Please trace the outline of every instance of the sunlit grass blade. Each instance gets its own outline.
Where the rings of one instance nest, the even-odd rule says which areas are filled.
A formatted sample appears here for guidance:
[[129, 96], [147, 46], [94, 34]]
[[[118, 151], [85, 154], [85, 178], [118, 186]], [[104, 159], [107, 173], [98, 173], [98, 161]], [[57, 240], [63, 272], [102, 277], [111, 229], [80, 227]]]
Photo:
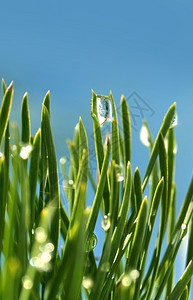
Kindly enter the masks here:
[[7, 88], [6, 84], [4, 79], [2, 79], [2, 87], [3, 97], [5, 93]]
[[125, 169], [126, 171], [127, 162], [130, 161], [131, 161], [131, 126], [130, 115], [128, 105], [125, 97], [123, 96], [122, 95], [120, 104], [121, 108], [121, 114], [123, 130], [123, 137], [124, 161]]
[[144, 177], [142, 186], [144, 191], [145, 188], [147, 184], [149, 178], [151, 174], [152, 169], [155, 163], [159, 150], [159, 137], [161, 132], [164, 138], [167, 132], [170, 127], [176, 112], [176, 103], [175, 103], [171, 105], [165, 116], [159, 131], [156, 138], [151, 154], [147, 167]]
[[47, 152], [48, 160], [48, 170], [49, 192], [49, 197], [50, 201], [54, 201], [55, 206], [56, 210], [51, 226], [50, 235], [51, 233], [51, 239], [55, 247], [55, 251], [54, 254], [55, 258], [56, 258], [58, 254], [57, 249], [58, 249], [59, 237], [60, 227], [59, 229], [60, 211], [60, 203], [59, 184], [58, 175], [57, 164], [55, 148], [50, 123], [50, 118], [49, 113], [46, 107], [46, 106], [43, 105], [42, 114], [42, 139], [46, 141], [45, 142]]
[[103, 143], [101, 131], [100, 124], [98, 119], [97, 104], [97, 95], [92, 90], [91, 108], [91, 113], [93, 120], [93, 124], [94, 138], [96, 154], [97, 162], [99, 173], [101, 172], [104, 155]]
[[145, 229], [146, 220], [147, 216], [147, 197], [145, 197], [142, 202], [140, 208], [139, 212], [137, 217], [136, 226], [133, 238], [129, 255], [127, 259], [126, 266], [126, 273], [130, 271], [130, 270], [137, 269], [137, 264], [138, 266], [140, 254], [142, 250], [143, 240]]
[[171, 240], [166, 249], [160, 264], [158, 273], [160, 274], [160, 273], [163, 268], [163, 267], [167, 260], [170, 256], [172, 254], [174, 241], [176, 240], [179, 232], [180, 232], [181, 228], [182, 225], [185, 219], [187, 213], [192, 201], [193, 201], [193, 178], [192, 178], [186, 195], [180, 210], [177, 220], [175, 224], [171, 238]]
[[190, 280], [193, 274], [193, 261], [191, 260], [185, 270], [183, 274], [177, 283], [173, 290], [171, 294], [169, 295], [168, 300], [175, 300], [179, 298], [182, 294], [186, 286]]
[[4, 95], [3, 100], [1, 104], [0, 111], [0, 125], [1, 123], [0, 130], [0, 144], [1, 146], [2, 139], [4, 135], [9, 119], [12, 104], [13, 90], [13, 81], [8, 87]]
[[[40, 215], [40, 220], [38, 226], [35, 231], [35, 238], [30, 255], [30, 259], [25, 275], [23, 279], [24, 280], [19, 299], [22, 300], [30, 299], [30, 296], [34, 294], [32, 293], [38, 292], [39, 294], [39, 291], [35, 291], [36, 287], [35, 283], [35, 279], [38, 273], [42, 271], [45, 267], [45, 269], [49, 267], [48, 262], [50, 264], [51, 256], [47, 262], [42, 260], [43, 258], [42, 256], [44, 252], [42, 252], [44, 248], [47, 244], [51, 247], [52, 253], [54, 249], [54, 245], [50, 243], [49, 236], [49, 232], [50, 222], [52, 222], [53, 218], [54, 215], [56, 211], [54, 201], [50, 202], [48, 206], [43, 209]], [[54, 268], [54, 265], [52, 265], [52, 268]], [[25, 286], [25, 280], [27, 281]], [[54, 262], [55, 261], [51, 261], [53, 264]], [[46, 251], [45, 254], [46, 256]], [[31, 286], [28, 285], [30, 284]]]
[[104, 159], [100, 176], [99, 181], [97, 188], [96, 194], [94, 200], [91, 210], [91, 211], [86, 227], [87, 236], [88, 236], [93, 233], [98, 215], [102, 199], [103, 195], [106, 177], [107, 170], [109, 161], [110, 153], [110, 142], [108, 141], [105, 155]]
[[110, 259], [110, 263], [112, 263], [116, 254], [118, 249], [119, 249], [122, 236], [126, 223], [128, 216], [129, 207], [131, 194], [132, 186], [132, 176], [131, 165], [129, 161], [127, 165], [127, 170], [125, 188], [123, 198], [119, 210], [117, 223], [115, 229], [113, 233], [112, 240], [112, 246]]
[[120, 163], [120, 149], [119, 128], [117, 114], [115, 103], [113, 97], [112, 93], [111, 91], [109, 96], [111, 101], [112, 109], [112, 114], [113, 118], [111, 124], [111, 133], [112, 137], [111, 148], [111, 159], [115, 161], [115, 163], [119, 165]]
[[[79, 299], [80, 295], [83, 274], [85, 255], [85, 234], [84, 236], [85, 220], [84, 211], [85, 203], [86, 185], [83, 181], [80, 186], [79, 195], [79, 199], [74, 203], [72, 215], [70, 222], [70, 225], [67, 238], [63, 255], [62, 260], [57, 273], [48, 286], [47, 291], [46, 289], [45, 299], [50, 300], [54, 299], [59, 292], [63, 290], [64, 291], [65, 299]], [[77, 266], [73, 269], [72, 265]]]
[[21, 139], [23, 143], [29, 144], [30, 142], [31, 131], [30, 116], [28, 102], [28, 96], [26, 92], [22, 100], [21, 115]]

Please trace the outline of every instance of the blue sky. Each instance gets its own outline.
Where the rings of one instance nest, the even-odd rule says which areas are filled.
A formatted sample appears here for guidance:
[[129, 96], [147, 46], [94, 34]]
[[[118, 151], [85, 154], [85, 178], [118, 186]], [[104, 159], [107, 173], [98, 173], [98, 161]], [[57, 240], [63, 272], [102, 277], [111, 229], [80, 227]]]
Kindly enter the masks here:
[[[40, 125], [40, 119], [41, 103], [47, 90], [51, 91], [52, 126], [56, 143], [58, 158], [66, 153], [65, 139], [72, 137], [74, 128], [80, 115], [90, 136], [92, 132], [92, 121], [90, 115], [90, 108], [91, 88], [97, 93], [108, 94], [111, 89], [118, 107], [122, 93], [127, 97], [134, 91], [155, 111], [152, 117], [148, 112], [145, 116], [155, 137], [166, 111], [171, 104], [176, 100], [179, 122], [176, 131], [178, 150], [176, 158], [176, 172], [177, 194], [179, 206], [183, 199], [192, 175], [193, 157], [193, 140], [192, 136], [193, 120], [193, 42], [192, 34], [193, 26], [193, 1], [122, 1], [118, 3], [110, 1], [68, 1], [38, 1], [2, 1], [0, 13], [0, 77], [4, 77], [7, 83], [14, 79], [15, 92], [12, 118], [19, 120], [21, 98], [26, 90], [28, 93], [34, 134]], [[143, 175], [148, 158], [148, 151], [139, 143], [139, 132], [142, 120], [138, 118], [137, 130], [133, 132], [133, 148], [132, 165], [134, 170], [137, 164]]]

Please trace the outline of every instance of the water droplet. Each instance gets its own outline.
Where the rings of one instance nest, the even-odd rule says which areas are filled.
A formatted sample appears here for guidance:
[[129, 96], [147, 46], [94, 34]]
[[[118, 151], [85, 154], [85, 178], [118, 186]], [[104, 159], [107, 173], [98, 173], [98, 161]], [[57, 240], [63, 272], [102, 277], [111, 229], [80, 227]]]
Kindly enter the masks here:
[[104, 262], [106, 263], [103, 263], [101, 267], [101, 271], [106, 272], [108, 272], [110, 269], [110, 263], [108, 262]]
[[150, 143], [148, 131], [145, 125], [144, 124], [141, 128], [140, 133], [140, 140], [144, 146], [145, 145], [146, 147], [150, 147], [151, 143]]
[[4, 156], [2, 152], [0, 152], [0, 158], [2, 158]]
[[177, 112], [174, 116], [174, 117], [170, 125], [170, 128], [176, 127], [178, 124], [178, 117]]
[[183, 223], [181, 226], [181, 228], [184, 232], [185, 229], [186, 231], [187, 225]]
[[67, 158], [64, 157], [60, 158], [60, 163], [61, 165], [65, 165], [67, 160], [65, 159]]
[[129, 287], [131, 285], [132, 281], [129, 275], [124, 275], [124, 277], [123, 277], [121, 282], [124, 287]]
[[116, 177], [118, 182], [122, 182], [124, 179], [124, 174], [123, 167], [119, 165], [116, 164], [115, 167], [116, 173]]
[[110, 99], [102, 97], [103, 98], [98, 97], [97, 100], [97, 110], [99, 121], [101, 127], [107, 122], [111, 122], [112, 120], [112, 107]]
[[13, 155], [17, 155], [18, 151], [17, 153], [18, 149], [16, 145], [12, 145], [11, 150]]
[[55, 247], [54, 246], [52, 243], [48, 243], [44, 244], [39, 247], [40, 251], [46, 253], [44, 252], [49, 253], [53, 252]]
[[102, 220], [101, 225], [104, 231], [106, 231], [110, 228], [111, 224], [110, 219], [110, 214], [106, 215], [105, 214]]
[[43, 227], [37, 227], [35, 230], [35, 237], [37, 241], [37, 242], [42, 243], [44, 243], [45, 242], [47, 238], [47, 234], [44, 229]]
[[134, 282], [138, 279], [139, 275], [140, 275], [138, 270], [134, 269], [135, 270], [130, 271], [130, 273], [123, 276], [122, 283], [123, 286], [128, 287]]
[[84, 288], [90, 290], [93, 286], [94, 282], [93, 282], [92, 278], [88, 277], [83, 277], [83, 279], [82, 284]]
[[31, 258], [30, 261], [31, 266], [36, 268], [39, 269], [43, 268], [43, 264], [44, 265], [40, 258], [41, 257], [35, 256]]
[[32, 146], [30, 145], [25, 146], [21, 147], [20, 153], [20, 157], [25, 160], [28, 159], [30, 154], [32, 150]]
[[130, 272], [130, 276], [133, 281], [136, 281], [138, 278], [140, 274], [138, 270], [134, 269]]
[[89, 252], [91, 251], [96, 247], [97, 243], [97, 238], [95, 234], [93, 233], [91, 237], [88, 241], [87, 243], [87, 247], [86, 251]]
[[74, 181], [71, 179], [67, 180], [63, 180], [63, 186], [64, 190], [73, 189], [75, 188]]
[[23, 276], [22, 280], [23, 288], [27, 290], [31, 289], [33, 287], [33, 283], [30, 277], [26, 275], [27, 276]]
[[38, 256], [38, 258], [42, 261], [40, 262], [44, 264], [42, 265], [48, 264], [46, 263], [50, 262], [51, 258], [51, 254], [48, 252], [42, 252], [44, 253], [40, 253]]

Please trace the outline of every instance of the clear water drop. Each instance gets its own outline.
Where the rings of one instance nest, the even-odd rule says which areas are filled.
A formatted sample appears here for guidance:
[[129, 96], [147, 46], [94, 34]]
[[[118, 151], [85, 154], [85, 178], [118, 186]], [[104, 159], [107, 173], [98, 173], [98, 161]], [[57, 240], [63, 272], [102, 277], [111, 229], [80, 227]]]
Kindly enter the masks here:
[[124, 275], [121, 282], [124, 287], [129, 287], [132, 283], [132, 281], [129, 275]]
[[91, 251], [96, 247], [97, 243], [97, 238], [95, 234], [93, 233], [91, 237], [88, 241], [87, 243], [87, 247], [86, 251], [89, 252]]
[[47, 243], [42, 245], [41, 244], [39, 248], [41, 252], [48, 253], [49, 253], [53, 252], [55, 247], [54, 246], [53, 244], [49, 242], [50, 243]]
[[173, 119], [170, 125], [170, 128], [176, 127], [178, 124], [178, 116], [179, 115], [175, 114]]
[[84, 288], [90, 290], [93, 286], [94, 283], [92, 279], [93, 278], [87, 277], [84, 276], [83, 279], [82, 284]]
[[110, 269], [110, 263], [108, 262], [104, 262], [106, 263], [103, 263], [101, 267], [101, 271], [106, 272], [108, 272]]
[[75, 187], [74, 181], [71, 179], [67, 179], [69, 180], [63, 180], [63, 187], [65, 191], [70, 189], [74, 189]]
[[107, 122], [111, 122], [112, 120], [112, 107], [110, 99], [103, 97], [98, 97], [97, 100], [97, 110], [99, 122], [101, 127]]
[[146, 147], [150, 147], [151, 143], [150, 143], [148, 131], [145, 125], [142, 125], [140, 132], [140, 140], [144, 146], [145, 145]]
[[31, 145], [29, 145], [21, 147], [20, 153], [20, 157], [24, 160], [28, 159], [32, 150], [33, 149]]
[[61, 157], [60, 160], [60, 165], [65, 165], [67, 160], [66, 159], [65, 157]]
[[27, 276], [23, 276], [22, 279], [23, 288], [27, 290], [29, 290], [33, 287], [33, 283], [30, 277], [26, 275]]
[[0, 158], [2, 158], [4, 156], [2, 152], [0, 152]]
[[35, 230], [35, 237], [37, 241], [37, 242], [42, 243], [44, 243], [45, 242], [47, 238], [47, 234], [44, 229], [43, 227], [37, 227]]
[[110, 219], [110, 214], [106, 215], [104, 215], [102, 220], [101, 225], [104, 231], [106, 231], [110, 228], [111, 224]]
[[123, 167], [119, 165], [116, 164], [115, 167], [116, 173], [116, 177], [118, 182], [122, 182], [124, 179], [124, 174]]

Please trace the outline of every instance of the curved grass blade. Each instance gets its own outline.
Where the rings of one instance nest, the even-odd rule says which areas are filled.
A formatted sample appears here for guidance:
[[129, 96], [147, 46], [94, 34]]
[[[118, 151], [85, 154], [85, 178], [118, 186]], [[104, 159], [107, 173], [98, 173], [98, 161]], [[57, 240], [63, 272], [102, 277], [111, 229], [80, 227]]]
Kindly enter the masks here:
[[29, 144], [30, 142], [31, 131], [30, 116], [28, 102], [28, 96], [26, 92], [22, 100], [21, 115], [21, 139], [23, 143]]
[[55, 249], [54, 256], [56, 260], [59, 240], [59, 234], [60, 230], [59, 226], [60, 214], [60, 203], [59, 184], [58, 175], [57, 164], [55, 148], [51, 129], [49, 112], [48, 111], [45, 105], [43, 105], [42, 112], [42, 139], [44, 142], [46, 148], [46, 152], [48, 156], [48, 170], [49, 192], [49, 201], [53, 201], [54, 199], [54, 203], [56, 211], [51, 225], [50, 236], [53, 243], [55, 247]]
[[175, 103], [171, 105], [165, 116], [159, 131], [156, 138], [151, 154], [146, 171], [144, 177], [142, 185], [143, 192], [144, 191], [146, 186], [152, 170], [156, 160], [159, 150], [159, 137], [161, 132], [164, 138], [167, 132], [170, 127], [175, 115], [176, 111], [176, 103]]
[[172, 254], [174, 241], [176, 241], [179, 233], [181, 231], [181, 227], [184, 222], [187, 213], [192, 201], [193, 201], [193, 176], [192, 178], [186, 195], [179, 213], [178, 218], [175, 225], [172, 235], [170, 243], [169, 243], [161, 261], [159, 268], [158, 275], [159, 276], [162, 269], [163, 269], [164, 265], [169, 258], [171, 254]]
[[9, 119], [11, 109], [13, 94], [13, 81], [8, 87], [4, 95], [3, 100], [1, 104], [0, 111], [0, 125], [1, 123], [0, 130], [0, 146], [2, 142], [2, 139], [6, 130]]

